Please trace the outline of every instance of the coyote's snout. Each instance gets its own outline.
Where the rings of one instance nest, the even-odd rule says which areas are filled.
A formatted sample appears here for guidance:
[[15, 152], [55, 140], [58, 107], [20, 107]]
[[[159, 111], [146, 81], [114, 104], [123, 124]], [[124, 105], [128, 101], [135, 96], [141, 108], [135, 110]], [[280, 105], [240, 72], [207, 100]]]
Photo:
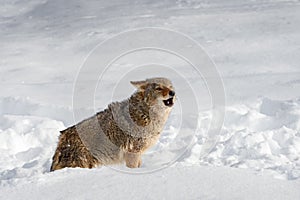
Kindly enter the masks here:
[[138, 89], [130, 98], [120, 102], [111, 103], [108, 108], [85, 120], [61, 132], [57, 148], [53, 157], [51, 171], [67, 167], [76, 167], [91, 168], [100, 165], [104, 165], [117, 164], [125, 162], [127, 167], [134, 168], [141, 166], [141, 156], [143, 152], [156, 143], [168, 117], [175, 100], [175, 92], [171, 82], [165, 78], [153, 78], [142, 81], [130, 81]]

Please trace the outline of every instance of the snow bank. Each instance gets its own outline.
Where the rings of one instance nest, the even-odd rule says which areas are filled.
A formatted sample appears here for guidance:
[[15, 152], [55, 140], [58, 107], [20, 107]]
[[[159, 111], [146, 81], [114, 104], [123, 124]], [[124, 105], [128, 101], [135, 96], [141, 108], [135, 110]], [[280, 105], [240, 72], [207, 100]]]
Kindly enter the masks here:
[[300, 161], [299, 157], [300, 153], [300, 100], [281, 101], [277, 101], [266, 98], [258, 100], [254, 105], [235, 105], [227, 107], [226, 112], [226, 116], [224, 126], [220, 136], [220, 140], [212, 152], [206, 158], [198, 160], [196, 159], [199, 154], [201, 149], [201, 141], [192, 148], [190, 157], [186, 158], [186, 162], [191, 164], [199, 162], [215, 166], [228, 166], [240, 168], [247, 168], [271, 174], [275, 177], [285, 179], [295, 179], [300, 178]]
[[40, 117], [28, 116], [4, 115], [0, 117], [1, 122], [0, 137], [0, 179], [1, 185], [6, 183], [17, 182], [21, 177], [23, 179], [36, 174], [42, 174], [50, 170], [49, 169], [51, 164], [51, 158], [55, 149], [59, 133], [64, 127], [63, 123], [55, 120]]

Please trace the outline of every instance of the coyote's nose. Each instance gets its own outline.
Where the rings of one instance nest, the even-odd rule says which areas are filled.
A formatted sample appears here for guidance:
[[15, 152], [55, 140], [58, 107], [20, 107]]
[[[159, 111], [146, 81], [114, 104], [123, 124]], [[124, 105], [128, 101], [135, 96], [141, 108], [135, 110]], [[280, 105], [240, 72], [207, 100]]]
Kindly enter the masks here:
[[170, 96], [174, 96], [175, 94], [175, 92], [171, 90], [170, 89], [169, 94]]

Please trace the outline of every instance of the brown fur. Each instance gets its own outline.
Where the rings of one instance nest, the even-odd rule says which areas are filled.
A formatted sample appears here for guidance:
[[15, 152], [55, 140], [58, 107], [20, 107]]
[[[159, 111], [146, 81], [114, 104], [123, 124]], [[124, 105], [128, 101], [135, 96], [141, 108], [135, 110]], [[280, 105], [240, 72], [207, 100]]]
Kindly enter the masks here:
[[66, 167], [72, 167], [91, 168], [97, 166], [99, 163], [97, 159], [93, 156], [91, 154], [88, 149], [84, 146], [76, 131], [72, 131], [73, 127], [70, 128], [60, 132], [62, 133], [61, 134], [59, 138], [59, 142], [54, 156], [53, 157], [53, 162], [51, 167], [51, 171], [52, 171]]
[[74, 167], [91, 168], [100, 165], [106, 165], [122, 163], [125, 161], [127, 167], [134, 168], [141, 166], [141, 156], [143, 152], [156, 143], [171, 110], [171, 106], [164, 103], [164, 100], [170, 99], [174, 99], [173, 95], [170, 96], [169, 93], [173, 88], [170, 81], [164, 78], [153, 78], [145, 81], [131, 82], [138, 90], [127, 100], [110, 104], [108, 108], [85, 120], [76, 125], [69, 128], [61, 132], [57, 148], [53, 158], [53, 162], [51, 168], [52, 171], [66, 167]]

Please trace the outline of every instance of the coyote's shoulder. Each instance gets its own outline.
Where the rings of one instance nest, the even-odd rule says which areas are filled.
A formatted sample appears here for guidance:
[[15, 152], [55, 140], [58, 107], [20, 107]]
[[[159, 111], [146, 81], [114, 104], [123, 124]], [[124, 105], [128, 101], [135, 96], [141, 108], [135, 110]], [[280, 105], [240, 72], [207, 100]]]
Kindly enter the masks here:
[[175, 94], [172, 84], [167, 78], [153, 78], [142, 81], [130, 82], [138, 89], [130, 98], [120, 102], [116, 102], [109, 104], [108, 108], [85, 120], [61, 132], [57, 148], [53, 158], [51, 170], [55, 170], [66, 167], [78, 167], [91, 168], [100, 165], [107, 165], [121, 163], [125, 161], [126, 166], [133, 168], [141, 166], [141, 154], [150, 147], [156, 143], [168, 117], [174, 102]]

